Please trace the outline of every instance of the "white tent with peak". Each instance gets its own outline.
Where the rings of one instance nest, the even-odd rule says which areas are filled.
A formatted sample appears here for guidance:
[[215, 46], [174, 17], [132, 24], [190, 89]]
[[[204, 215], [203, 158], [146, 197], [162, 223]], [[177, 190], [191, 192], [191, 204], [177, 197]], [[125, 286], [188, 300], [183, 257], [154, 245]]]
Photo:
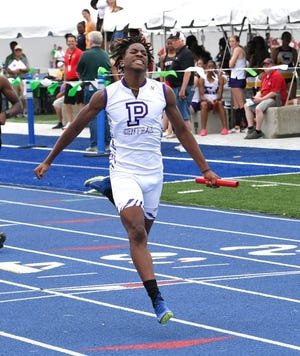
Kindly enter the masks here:
[[[167, 27], [186, 28], [196, 27], [241, 25], [244, 21], [253, 26], [281, 26], [298, 22], [300, 28], [300, 9], [296, 0], [286, 0], [284, 4], [270, 4], [256, 0], [249, 2], [243, 2], [239, 0], [230, 0], [226, 1], [216, 0], [209, 7], [198, 0], [151, 0], [118, 0], [118, 4], [123, 7], [122, 11], [106, 19], [105, 26], [108, 31], [115, 28], [119, 30], [126, 26], [133, 28], [147, 28], [148, 30]], [[0, 38], [16, 38], [20, 33], [24, 38], [31, 37], [46, 37], [49, 33], [55, 36], [62, 36], [66, 33], [76, 31], [76, 24], [83, 19], [81, 12], [84, 8], [88, 8], [96, 21], [96, 11], [91, 8], [89, 0], [84, 1], [78, 0], [70, 1], [54, 0], [47, 2], [36, 0], [16, 0], [12, 2], [4, 1], [1, 7]]]

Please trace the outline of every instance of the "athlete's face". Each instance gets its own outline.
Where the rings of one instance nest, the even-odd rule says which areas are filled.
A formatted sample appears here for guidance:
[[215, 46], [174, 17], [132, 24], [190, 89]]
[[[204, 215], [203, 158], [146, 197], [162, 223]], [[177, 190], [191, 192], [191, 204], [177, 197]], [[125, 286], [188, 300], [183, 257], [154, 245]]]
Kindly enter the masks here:
[[147, 53], [145, 48], [142, 44], [138, 43], [135, 43], [130, 45], [126, 51], [124, 58], [124, 67], [142, 71], [146, 71], [148, 66], [148, 60]]

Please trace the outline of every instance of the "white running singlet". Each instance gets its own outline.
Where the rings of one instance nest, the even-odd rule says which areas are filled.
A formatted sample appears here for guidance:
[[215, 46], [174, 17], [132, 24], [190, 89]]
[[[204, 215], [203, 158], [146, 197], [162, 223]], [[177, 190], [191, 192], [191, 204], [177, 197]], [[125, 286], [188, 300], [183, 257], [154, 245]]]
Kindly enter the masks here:
[[112, 84], [105, 88], [106, 96], [106, 105], [105, 109], [107, 114], [111, 134], [110, 157], [110, 168], [111, 172], [125, 172], [146, 175], [160, 173], [163, 171], [161, 149], [162, 125], [162, 113], [166, 105], [165, 88], [164, 84], [152, 79], [147, 78], [144, 83], [139, 89], [137, 99], [133, 94], [131, 89], [127, 87], [123, 79]]

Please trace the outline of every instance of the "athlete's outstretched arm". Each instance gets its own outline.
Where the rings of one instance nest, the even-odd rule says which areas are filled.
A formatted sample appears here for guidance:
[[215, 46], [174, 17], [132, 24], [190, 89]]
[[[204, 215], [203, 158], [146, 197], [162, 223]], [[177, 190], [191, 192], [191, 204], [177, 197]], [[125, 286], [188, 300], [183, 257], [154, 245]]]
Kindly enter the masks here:
[[213, 186], [216, 182], [216, 179], [221, 178], [211, 170], [199, 146], [192, 133], [188, 130], [180, 113], [176, 105], [176, 98], [174, 93], [172, 89], [166, 86], [166, 99], [167, 103], [165, 111], [169, 119], [180, 142], [192, 157], [202, 173], [204, 177], [208, 179]]
[[64, 131], [57, 141], [49, 154], [44, 161], [40, 165], [36, 167], [34, 171], [37, 176], [40, 180], [50, 167], [51, 164], [58, 154], [74, 140], [93, 118], [104, 108], [105, 104], [105, 95], [103, 91], [97, 91], [92, 97], [90, 101], [77, 115], [74, 120]]

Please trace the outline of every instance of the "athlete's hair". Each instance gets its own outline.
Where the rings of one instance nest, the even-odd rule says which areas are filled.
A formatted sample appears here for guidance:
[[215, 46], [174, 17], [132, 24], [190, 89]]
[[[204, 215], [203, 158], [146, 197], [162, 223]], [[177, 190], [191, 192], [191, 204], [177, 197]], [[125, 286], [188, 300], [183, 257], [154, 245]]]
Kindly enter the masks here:
[[150, 43], [148, 43], [144, 37], [145, 36], [139, 35], [137, 36], [130, 36], [130, 37], [119, 40], [116, 41], [113, 47], [111, 58], [115, 60], [115, 66], [118, 70], [122, 70], [122, 61], [124, 57], [125, 53], [129, 46], [135, 43], [139, 43], [143, 45], [146, 51], [148, 60], [148, 65], [153, 63], [154, 58], [153, 55], [153, 49]]

